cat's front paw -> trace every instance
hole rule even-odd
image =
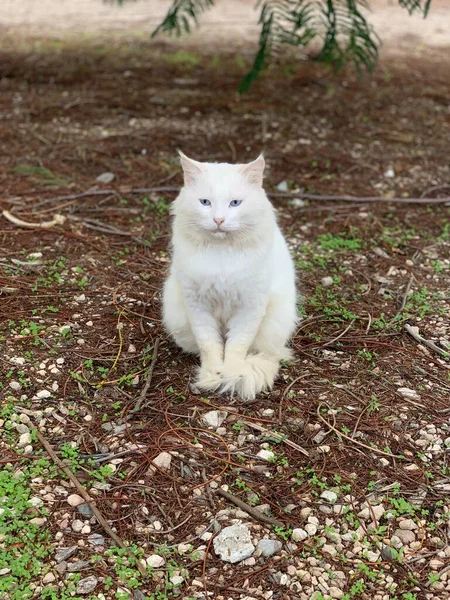
[[[220,367],[216,368],[206,367],[200,367],[195,384],[198,389],[209,391],[215,391],[221,386],[222,382],[222,372]]]

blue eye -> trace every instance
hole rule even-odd
[[[204,206],[211,206],[211,204],[210,200],[206,199],[200,199],[200,203]]]
[[[231,207],[235,207],[239,206],[242,202],[242,200],[232,200],[230,204]]]

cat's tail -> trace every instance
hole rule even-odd
[[[279,369],[279,362],[276,358],[270,357],[260,353],[248,355],[245,360],[226,365],[222,373],[222,383],[220,391],[223,393],[235,393],[244,399],[254,399],[259,392],[272,389],[276,377]]]

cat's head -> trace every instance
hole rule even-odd
[[[265,162],[262,155],[249,164],[205,163],[195,161],[180,153],[181,162],[184,178],[184,186],[173,207],[177,222],[189,236],[203,236],[210,240],[249,240],[254,237],[273,220],[273,209],[262,187]]]

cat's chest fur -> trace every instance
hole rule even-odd
[[[226,319],[238,308],[255,296],[263,293],[267,286],[268,275],[263,256],[258,252],[241,252],[220,247],[188,254],[176,253],[174,263],[179,279],[182,283],[184,293],[214,314]]]

